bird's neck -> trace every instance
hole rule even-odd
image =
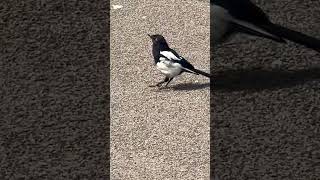
[[[157,45],[159,50],[162,51],[170,50],[169,45],[165,42],[161,42],[163,43],[160,43]]]
[[[160,56],[160,51],[166,51],[170,50],[170,49],[167,43],[160,43],[156,44],[153,44],[153,48],[152,51],[154,58],[156,64],[159,60]]]

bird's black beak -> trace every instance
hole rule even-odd
[[[146,34],[152,39],[153,39],[151,35],[150,34]]]

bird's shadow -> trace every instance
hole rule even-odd
[[[273,69],[269,70],[263,69],[253,69],[231,70],[227,70],[214,73],[211,82],[211,90],[237,91],[247,90],[258,91],[266,89],[273,90],[282,88],[286,88],[298,85],[313,80],[320,79],[320,67],[315,68],[296,70],[289,70]]]
[[[210,87],[210,82],[206,82],[208,83],[186,83],[176,84],[169,87],[168,88],[172,90],[181,91],[187,91],[196,90],[208,88]]]

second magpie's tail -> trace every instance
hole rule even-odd
[[[302,33],[286,28],[276,24],[270,24],[263,27],[263,28],[272,33],[278,36],[291,41],[305,46],[314,50],[318,52],[320,52],[320,40]]]
[[[197,69],[193,69],[192,71],[198,74],[205,76],[209,78],[211,78],[211,75],[203,71]]]

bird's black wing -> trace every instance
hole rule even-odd
[[[194,66],[188,62],[188,61],[181,56],[175,51],[172,49],[165,51],[160,51],[161,56],[159,57],[163,57],[167,60],[169,60],[173,63],[177,63],[181,65],[181,68],[185,71],[192,73],[199,74],[192,71],[194,70]]]
[[[272,27],[273,23],[269,19],[262,9],[257,6],[249,0],[212,0],[212,3],[223,8],[227,10],[229,14],[233,17],[232,21],[230,23],[232,24],[232,28],[239,32],[271,39],[278,42],[285,43],[285,40],[281,37],[272,32],[271,28],[265,28],[268,27]]]
[[[211,75],[205,72],[194,68],[195,67],[184,58],[180,56],[178,56],[182,59],[178,60],[173,60],[176,62],[180,64],[181,64],[181,65],[184,69],[184,71],[198,75],[200,74],[202,75],[210,78],[211,76]],[[173,49],[172,51],[173,53],[177,55],[179,54],[177,53],[176,53]]]
[[[270,23],[270,21],[268,17],[263,11],[263,10],[254,4],[249,0],[211,0],[211,3],[215,4],[224,8],[225,9],[227,9],[230,14],[237,19],[245,21],[250,22],[257,25],[260,24],[266,24]]]
[[[301,44],[316,51],[320,52],[320,40],[302,33],[286,28],[276,24],[272,23],[262,9],[261,9],[249,0],[211,0],[211,3],[215,4],[222,7],[228,11],[230,15],[236,19],[241,20],[233,22],[234,27],[240,32],[242,32],[253,35],[268,38],[280,42],[285,43],[285,39]],[[246,22],[251,24],[244,23]]]
[[[164,61],[167,61],[168,66],[169,64],[174,65],[175,63],[180,65],[182,70],[184,70],[181,72],[187,72],[192,73],[197,75],[201,74],[202,75],[210,78],[211,76],[211,75],[205,72],[194,68],[195,67],[186,60],[186,59],[181,56],[176,52],[173,50],[171,49],[167,51],[160,51],[160,57],[164,58]]]
[[[170,51],[176,56],[180,58],[180,60],[176,60],[176,62],[180,64],[185,68],[191,70],[195,69],[193,68],[195,67],[184,58],[178,54],[175,50],[171,49]]]

